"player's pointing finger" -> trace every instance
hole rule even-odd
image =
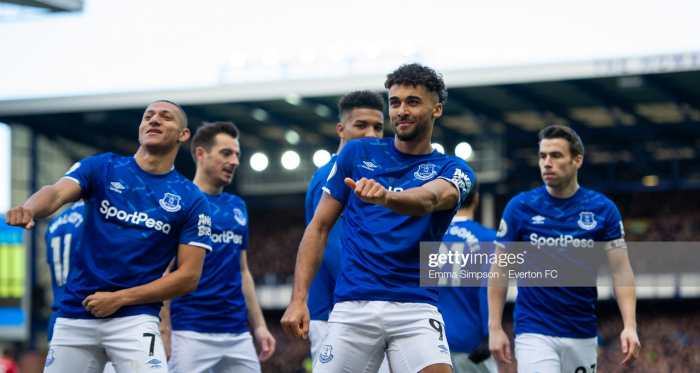
[[[344,179],[345,184],[352,189],[355,190],[356,186],[356,183],[350,178],[348,177]]]

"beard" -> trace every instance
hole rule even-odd
[[[428,128],[428,123],[416,121],[413,127],[409,129],[402,132],[400,131],[395,123],[392,123],[392,126],[396,135],[399,140],[406,142],[411,141],[415,139],[420,135],[426,132]]]

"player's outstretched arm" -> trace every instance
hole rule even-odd
[[[508,337],[502,327],[502,320],[503,310],[507,294],[507,275],[509,267],[507,261],[503,267],[497,261],[492,264],[491,272],[499,275],[489,278],[488,287],[488,302],[489,316],[488,320],[489,338],[489,348],[495,359],[499,362],[507,364],[511,364],[511,357],[510,342]],[[497,246],[495,252],[497,258],[503,254],[507,254],[503,248]]]
[[[241,250],[241,257],[240,261],[242,280],[242,289],[245,299],[247,311],[247,318],[253,328],[253,333],[261,348],[261,352],[258,359],[262,362],[266,361],[275,352],[276,341],[268,329],[256,296],[254,282],[247,263],[247,250]]]
[[[179,265],[177,270],[150,283],[132,288],[120,290],[115,292],[98,292],[87,297],[82,304],[86,310],[98,317],[107,317],[123,306],[155,303],[179,297],[195,290],[200,278],[206,250],[199,247],[184,244],[180,244],[177,255]]]
[[[429,182],[418,188],[413,188],[400,192],[389,192],[379,183],[372,179],[363,178],[356,183],[350,178],[345,178],[345,184],[354,191],[358,198],[365,202],[383,206],[393,211],[403,215],[416,216],[424,216],[436,211],[454,209],[459,202],[459,193],[455,186],[443,179],[439,179]]]
[[[607,251],[607,254],[612,273],[614,284],[614,289],[618,305],[620,309],[624,324],[624,328],[620,336],[621,339],[622,351],[626,356],[622,363],[623,366],[628,366],[634,362],[637,358],[641,349],[641,345],[636,330],[636,291],[633,272],[629,262],[627,249],[623,248],[618,248]]]
[[[55,212],[62,206],[67,203],[76,201],[80,198],[81,192],[81,188],[79,184],[72,180],[63,178],[53,185],[45,186],[29,198],[24,205],[11,209],[6,212],[6,221],[8,225],[21,227],[28,230],[33,228],[35,224],[33,220],[46,218]]]
[[[282,318],[281,323],[287,335],[296,338],[302,337],[307,339],[309,331],[309,311],[307,305],[308,291],[322,261],[325,248],[327,244],[329,232],[343,211],[344,205],[328,194],[324,193],[315,212],[312,220],[306,229],[298,252],[295,271],[294,285],[290,304]]]

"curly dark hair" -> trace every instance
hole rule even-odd
[[[360,91],[354,91],[343,96],[338,103],[339,114],[339,118],[342,123],[344,117],[354,109],[361,108],[377,110],[383,113],[385,108],[384,100],[380,94],[367,90]]]
[[[390,89],[394,85],[411,85],[415,87],[419,85],[424,85],[428,91],[438,93],[439,103],[444,103],[447,98],[447,90],[442,75],[431,68],[418,63],[411,63],[402,65],[392,73],[388,74],[384,85],[386,89]]]
[[[192,157],[197,164],[196,149],[200,147],[204,148],[207,152],[211,152],[212,148],[214,145],[216,135],[222,133],[227,134],[235,139],[238,139],[239,131],[235,124],[231,122],[218,121],[213,123],[205,122],[204,121],[202,126],[198,128],[192,138],[190,147]]]

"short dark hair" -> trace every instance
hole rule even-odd
[[[472,187],[469,193],[465,199],[461,206],[461,208],[468,208],[472,206],[474,202],[475,196],[479,191],[479,185],[478,181],[474,180]]]
[[[188,118],[186,113],[182,107],[178,104],[172,101],[166,100],[157,100],[153,102],[149,105],[149,106],[155,103],[160,102],[166,102],[171,104],[177,107],[181,113],[183,118],[184,123],[183,128],[187,128],[188,126]]]
[[[386,80],[384,85],[386,89],[390,89],[394,85],[411,85],[415,87],[419,85],[424,85],[428,91],[438,93],[438,103],[444,103],[447,98],[447,92],[442,75],[431,68],[417,63],[401,65],[398,69],[387,75]]]
[[[196,153],[196,148],[201,147],[209,153],[214,145],[216,135],[222,133],[227,134],[236,139],[238,139],[239,131],[235,124],[231,122],[218,121],[213,123],[203,122],[202,126],[197,129],[192,139],[191,146],[191,153],[195,163],[197,162]]]
[[[573,158],[579,155],[584,156],[584,147],[580,138],[576,132],[569,127],[557,125],[551,125],[541,130],[538,135],[540,144],[542,139],[550,139],[561,138],[566,140],[569,142],[569,146],[571,157]]]
[[[385,108],[384,100],[380,94],[367,90],[362,90],[360,91],[354,91],[343,96],[338,103],[339,115],[339,120],[342,122],[344,116],[348,115],[355,109],[361,108],[377,110],[383,113]]]

